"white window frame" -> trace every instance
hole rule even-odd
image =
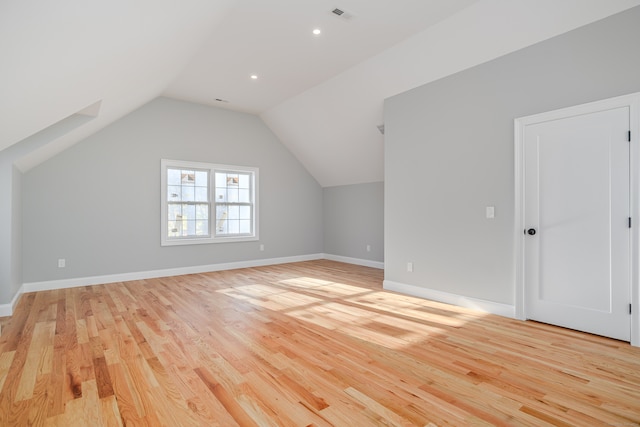
[[[188,161],[161,159],[161,246],[185,245],[253,241],[259,240],[258,227],[258,177],[259,169],[254,167],[205,163]],[[209,205],[208,225],[209,235],[203,236],[191,236],[177,237],[169,236],[168,223],[168,208],[169,204],[168,195],[168,169],[206,170],[209,175],[208,183]],[[247,173],[251,174],[252,201],[249,205],[252,209],[252,234],[216,235],[216,202],[215,198],[216,190],[215,176],[216,172]]]

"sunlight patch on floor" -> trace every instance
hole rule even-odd
[[[341,332],[350,336],[380,345],[390,349],[401,349],[446,333],[452,328],[460,328],[468,322],[484,317],[485,313],[451,305],[404,295],[309,277],[296,277],[269,284],[253,284],[221,289],[216,291],[229,297],[240,300],[261,308],[280,312],[299,320],[324,328]]]

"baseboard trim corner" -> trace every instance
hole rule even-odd
[[[12,315],[21,297],[24,292],[24,285],[18,289],[11,302],[7,304],[0,304],[0,317],[8,317]]]
[[[512,318],[516,318],[515,307],[516,306],[484,300],[445,292],[402,283],[385,280],[383,282],[383,289],[435,301],[463,307],[476,310],[487,313],[499,315],[505,317]]]
[[[380,269],[384,269],[384,262],[381,262],[369,260],[355,258],[329,254],[324,253],[324,257],[325,259],[334,261],[341,262],[369,267],[374,268]]]

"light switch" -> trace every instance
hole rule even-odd
[[[495,218],[495,207],[493,206],[487,206],[486,209],[486,217],[487,219],[491,219]]]

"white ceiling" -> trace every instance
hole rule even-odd
[[[25,171],[160,95],[257,114],[305,166],[323,187],[383,180],[383,137],[375,127],[383,123],[382,106],[385,98],[640,4],[640,0],[189,0],[112,0],[105,2],[78,0],[39,1],[35,0],[1,0],[0,5],[0,150],[9,147],[98,102],[100,107],[95,118],[61,136],[55,137],[15,162]],[[330,13],[336,6],[351,15],[348,19]],[[322,30],[320,37],[310,34],[315,27]],[[258,80],[248,78],[255,73]]]
[[[476,0],[288,0],[236,0],[234,7],[214,30],[202,48],[182,73],[164,92],[166,96],[258,114],[322,82],[380,52],[469,5]],[[341,18],[330,12],[337,7],[346,12]],[[220,105],[216,98],[229,101],[229,105]],[[311,33],[316,27],[322,31],[318,37]],[[259,77],[255,82],[249,78],[254,72]]]

